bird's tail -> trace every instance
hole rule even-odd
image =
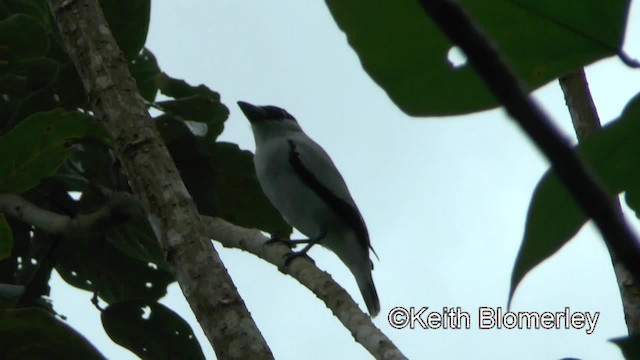
[[[354,274],[356,281],[366,305],[369,313],[371,317],[375,317],[380,311],[380,303],[376,289],[372,277],[370,268],[368,271]]]
[[[372,263],[369,257],[369,249],[363,246],[354,233],[347,233],[340,236],[330,237],[325,238],[320,244],[332,250],[349,269],[355,279],[367,307],[369,314],[374,318],[380,311],[380,303],[376,289],[372,277]]]

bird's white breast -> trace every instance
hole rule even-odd
[[[257,146],[254,160],[258,179],[266,195],[287,221],[291,225],[307,236],[312,238],[319,235],[322,231],[330,232],[338,226],[341,221],[320,197],[302,181],[289,162],[290,149],[287,137],[276,137],[267,140]]]

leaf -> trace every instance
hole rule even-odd
[[[144,99],[150,102],[154,102],[158,89],[158,78],[161,72],[156,59],[152,52],[145,48],[136,58],[132,60],[129,66],[132,75],[135,79],[139,90]]]
[[[101,196],[97,200],[87,204],[87,198],[95,193],[91,187],[87,188],[86,183],[90,181],[100,184],[109,188],[118,188],[118,185],[114,184],[114,158],[105,145],[82,141],[82,147],[73,153],[69,161],[61,167],[56,176],[64,179],[65,185],[70,190],[84,192],[80,202],[83,211],[88,212],[103,206],[104,200]]]
[[[2,18],[14,14],[23,14],[31,16],[37,20],[46,27],[49,23],[49,16],[48,5],[46,4],[46,0],[2,0],[2,5],[6,7],[4,15],[0,9],[0,18]]]
[[[184,80],[172,78],[165,73],[162,73],[158,80],[159,87],[164,95],[175,98],[181,98],[190,97],[196,95],[200,95],[213,98],[212,99],[220,100],[220,97],[218,93],[211,90],[205,85],[194,86],[190,85]]]
[[[220,217],[241,226],[261,229],[272,234],[286,235],[291,233],[291,228],[267,199],[259,186],[253,165],[253,156],[250,152],[241,150],[235,144],[215,142],[210,137],[200,138],[193,135],[183,123],[175,120],[164,119],[158,122],[158,127],[186,186],[196,203],[199,212],[204,215]]]
[[[54,81],[58,75],[59,67],[58,62],[45,57],[37,57],[14,62],[11,67],[8,67],[6,74],[0,76],[0,92],[14,96],[23,96],[35,91],[40,90]]]
[[[157,78],[159,88],[162,93],[167,96],[173,97],[175,100],[162,101],[157,103],[165,113],[181,121],[190,121],[201,122],[207,124],[209,130],[206,136],[215,139],[222,133],[224,122],[227,118],[229,113],[228,108],[220,102],[220,94],[203,85],[195,87],[188,84],[182,80],[172,78],[163,73]]]
[[[12,252],[13,242],[13,237],[11,229],[3,213],[0,213],[0,261],[10,257]]]
[[[0,154],[5,155],[0,165],[0,192],[9,192],[20,193],[37,185],[43,178],[53,175],[61,164],[67,159],[71,152],[71,145],[74,140],[91,134],[106,141],[106,136],[96,123],[91,123],[87,115],[77,112],[66,112],[59,109],[43,113],[37,113],[26,119],[8,133],[0,138]]]
[[[550,169],[542,178],[535,189],[527,216],[524,239],[517,257],[512,276],[509,301],[511,301],[516,288],[525,275],[540,263],[552,255],[568,242],[588,220],[585,214]],[[640,184],[640,169],[637,165],[637,157],[640,152],[640,144],[637,140],[640,135],[640,94],[637,94],[627,105],[620,118],[611,123],[579,145],[577,149],[582,158],[589,164],[612,196],[626,190],[632,199],[638,195],[638,184]],[[636,212],[640,210],[635,202],[629,202]]]
[[[109,243],[116,249],[123,254],[133,259],[139,260],[142,264],[152,264],[169,274],[173,274],[173,267],[166,261],[165,256],[142,208],[140,208],[138,213],[132,211],[132,217],[127,222],[116,225],[107,229],[104,234]],[[99,191],[92,187],[82,190],[82,196],[78,203],[80,207],[78,212],[85,213],[94,211],[105,206],[107,200]],[[85,170],[91,169],[91,167],[82,165]],[[99,165],[102,162],[97,161]]]
[[[0,48],[7,49],[8,58],[0,58],[0,74],[3,70],[2,66],[6,61],[10,64],[19,59],[25,59],[31,57],[37,57],[46,54],[49,48],[49,40],[48,33],[37,19],[31,16],[23,14],[16,14],[0,20]]]
[[[61,66],[60,71],[56,80],[51,89],[51,97],[57,100],[57,106],[63,107],[69,111],[75,110],[79,108],[89,109],[85,92],[81,81],[73,63],[69,62]]]
[[[100,0],[100,4],[115,40],[127,59],[134,59],[142,49],[146,41],[150,17],[150,0]]]
[[[56,64],[56,73],[51,73],[51,77],[39,75],[47,73],[30,71],[27,76],[17,73],[14,68],[7,76],[7,90],[10,114],[5,117],[6,122],[0,120],[0,125],[5,132],[12,128],[29,116],[35,113],[49,111],[55,108],[63,108],[69,111],[75,111],[81,108],[87,109],[86,96],[80,80],[74,66],[66,58],[67,63],[45,59]],[[18,64],[16,68],[21,71]],[[42,88],[36,87],[42,84]]]
[[[15,308],[15,307],[23,293],[24,293],[25,287],[21,285],[16,285],[10,284],[0,283],[0,311],[7,308]]]
[[[280,214],[265,196],[257,180],[253,163],[253,155],[248,151],[240,149],[237,144],[222,142],[210,143],[206,149],[214,164],[216,171],[214,186],[216,193],[221,217],[241,226],[261,229],[272,234],[287,235],[291,234],[291,227],[285,222]]]
[[[640,184],[637,184],[637,186],[630,186],[627,190],[625,194],[625,201],[629,207],[635,211],[636,217],[640,219]]]
[[[101,317],[105,331],[113,341],[127,348],[143,359],[204,359],[201,347],[187,322],[170,309],[158,303],[139,300],[131,300],[110,305],[107,309],[102,312]]]
[[[11,103],[8,98],[8,97],[3,96],[1,97],[0,98],[0,128],[1,130],[4,125],[5,121],[1,119],[7,119],[11,117],[11,113],[12,109]]]
[[[118,249],[130,257],[147,263],[151,263],[160,268],[164,269],[169,273],[173,272],[171,265],[166,260],[154,233],[146,219],[136,219],[136,221],[130,221],[129,223],[120,225],[110,230],[107,234],[107,239]]]
[[[173,274],[164,268],[157,265],[128,256],[108,241],[104,242],[98,237],[79,239],[66,239],[61,244],[56,255],[56,270],[67,283],[84,290],[93,291],[99,286],[99,296],[108,303],[112,303],[133,298],[148,299],[154,301],[166,295],[166,287],[175,280]]]
[[[9,309],[0,311],[0,358],[9,359],[105,359],[91,343],[80,334],[66,324],[45,311],[40,309],[27,308],[25,309]]]
[[[463,114],[496,107],[498,103],[468,64],[457,67],[451,65],[447,59],[452,46],[415,0],[326,0],[329,9],[339,27],[346,33],[348,41],[359,57],[365,70],[387,93],[394,103],[406,113],[415,116],[425,116]],[[519,76],[532,90],[576,68],[615,54],[622,41],[629,4],[629,0],[596,0],[584,2],[577,8],[574,3],[565,1],[485,0],[459,0],[460,4],[482,29],[495,43]]]
[[[622,337],[608,340],[619,347],[623,354],[626,360],[631,360],[640,359],[640,336],[636,335],[634,335],[627,337]]]
[[[7,283],[12,284],[21,283],[21,279],[25,278],[27,269],[32,270],[26,266],[19,266],[18,258],[25,259],[29,258],[30,235],[29,233],[31,230],[29,226],[10,217],[5,219],[11,228],[13,240],[11,257],[5,259],[0,261],[0,283]]]

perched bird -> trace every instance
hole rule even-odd
[[[351,195],[343,178],[324,149],[304,133],[294,117],[285,110],[274,106],[256,106],[241,101],[237,104],[251,123],[256,145],[254,164],[259,182],[266,195],[287,222],[310,239],[302,241],[294,241],[294,243],[304,242],[308,243],[305,248],[295,255],[304,254],[315,244],[320,244],[334,252],[349,269],[354,276],[371,316],[377,315],[380,310],[380,304],[371,273],[373,266],[369,256],[369,248],[373,251],[365,223]]]

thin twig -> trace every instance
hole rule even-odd
[[[596,132],[601,130],[601,123],[594,103],[589,88],[584,70],[584,68],[567,74],[560,78],[559,82],[564,94],[566,103],[570,113],[572,122],[579,142],[581,142]],[[625,318],[629,334],[632,335],[640,333],[640,287],[635,281],[633,277],[624,265],[617,257],[610,247],[606,246],[610,254],[622,300]],[[622,212],[620,203],[618,197],[612,199],[620,213]]]
[[[601,130],[601,123],[587,83],[586,76],[582,67],[581,69],[567,74],[559,78],[559,82],[564,94],[566,105],[569,110],[573,126],[579,142],[583,141],[594,133]]]

